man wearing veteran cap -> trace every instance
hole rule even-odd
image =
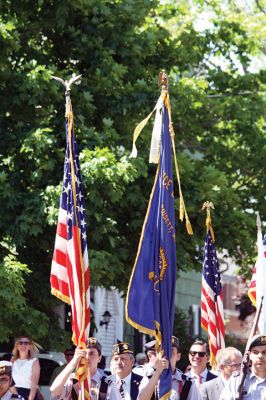
[[[245,379],[243,391],[244,395],[242,400],[262,400],[266,399],[266,334],[261,334],[253,336],[250,342],[249,349],[250,354],[251,368],[248,372]],[[226,385],[226,386],[221,395],[220,400],[234,400],[236,397],[240,381],[240,373],[235,373],[229,380]]]
[[[102,378],[100,387],[99,391],[99,395],[98,400],[104,400],[106,399],[111,400],[136,400],[138,396],[139,383],[142,379],[142,376],[135,374],[132,370],[135,361],[133,351],[129,343],[118,343],[113,346],[111,363],[112,367],[113,375],[106,377]]]
[[[100,362],[102,355],[101,356],[102,347],[98,340],[93,337],[87,339],[86,350],[78,347],[76,349],[74,355],[72,359],[66,366],[62,372],[56,377],[50,389],[53,399],[67,400],[71,399],[74,400],[78,398],[78,386],[74,371],[76,370],[82,357],[88,360],[89,377],[90,379],[89,385],[90,387],[90,395],[92,400],[96,399],[98,394],[98,388],[101,379],[103,375],[97,368],[99,362]]]
[[[7,400],[18,399],[23,400],[25,399],[21,396],[17,394],[11,393],[10,389],[12,382],[12,363],[8,361],[0,361],[0,399],[3,400]]]
[[[170,360],[170,367],[172,371],[172,389],[170,397],[170,400],[200,400],[200,395],[196,386],[194,382],[180,371],[176,366],[177,362],[180,360],[181,356],[178,337],[172,336],[172,352]],[[158,395],[157,390],[159,380],[161,374],[164,369],[168,368],[169,364],[167,360],[159,355],[156,356],[156,361],[154,364],[154,371],[152,376],[144,377],[140,385],[140,389],[139,400],[151,400],[158,399]]]

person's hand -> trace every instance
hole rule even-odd
[[[74,354],[73,359],[71,361],[73,365],[77,366],[79,363],[81,359],[82,358],[86,358],[87,354],[86,350],[82,348],[77,347]]]
[[[168,369],[169,367],[169,362],[166,358],[162,358],[158,356],[155,362],[154,367],[156,370],[157,371],[161,374],[164,369]]]

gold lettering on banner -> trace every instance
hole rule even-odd
[[[169,178],[169,177],[166,173],[165,171],[163,174],[163,179],[162,177],[163,182],[163,186],[168,190],[170,185],[173,183],[173,180]]]
[[[163,219],[165,224],[166,224],[168,232],[174,239],[175,237],[175,231],[174,226],[173,226],[171,221],[167,213],[167,211],[164,206],[163,204],[161,210],[161,215]]]
[[[149,272],[149,280],[153,281],[154,283],[154,291],[159,292],[159,287],[158,289],[159,282],[163,280],[168,264],[167,265],[167,260],[164,249],[161,247],[160,246],[159,255],[159,268],[160,272],[159,277],[152,271],[153,272]]]

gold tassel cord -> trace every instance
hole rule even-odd
[[[175,135],[173,127],[171,112],[171,106],[168,91],[164,90],[164,98],[165,106],[167,107],[169,115],[169,128],[171,139],[174,158],[175,168],[177,177],[179,194],[180,198],[179,215],[180,220],[183,221],[184,217],[186,222],[186,227],[188,234],[193,235],[193,230],[186,209],[183,195],[181,185],[180,173],[179,168],[177,161],[175,146],[175,141],[174,139]]]

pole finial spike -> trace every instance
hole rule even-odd
[[[209,228],[212,236],[213,242],[214,240],[214,234],[212,226],[211,217],[211,209],[214,209],[214,204],[212,202],[208,201],[207,201],[203,203],[202,210],[206,209],[207,215],[206,219],[206,223],[207,231]]]
[[[259,211],[258,210],[256,214],[257,214],[256,222],[257,226],[257,228],[260,232],[261,230],[261,220]]]
[[[51,77],[56,80],[62,84],[65,88],[66,104],[66,116],[69,115],[69,114],[71,107],[70,93],[71,89],[71,85],[74,83],[78,84],[77,80],[78,81],[81,78],[82,74],[78,75],[74,75],[71,79],[67,80],[64,81],[62,78],[54,76]]]
[[[168,75],[167,75],[165,70],[163,69],[162,69],[159,74],[158,79],[158,83],[160,87],[161,85],[162,91],[167,91],[168,89]]]
[[[76,82],[77,85],[77,81],[81,78],[82,74],[79,75],[74,75],[71,79],[67,80],[64,81],[62,78],[54,76],[52,76],[52,78],[58,81],[65,87],[66,91],[66,96],[68,91],[69,93],[71,90],[71,85]]]

